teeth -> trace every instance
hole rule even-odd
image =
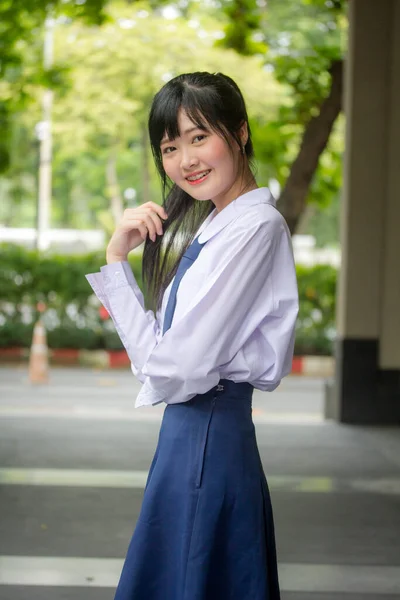
[[[190,181],[195,181],[202,178],[203,177],[210,172],[209,170],[207,171],[205,171],[200,174],[190,177],[186,178]]]

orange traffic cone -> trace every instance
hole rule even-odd
[[[48,351],[45,328],[40,318],[39,318],[35,325],[33,333],[33,339],[31,347],[29,363],[29,378],[31,383],[48,383]]]

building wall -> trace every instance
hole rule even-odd
[[[336,418],[348,422],[399,422],[400,418],[400,160],[400,0],[349,0],[350,33],[348,54],[345,66],[345,85],[346,143],[341,215],[342,266],[338,285],[337,346],[337,367],[335,393]]]

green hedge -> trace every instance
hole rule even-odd
[[[0,347],[31,346],[33,324],[39,315],[35,307],[39,301],[45,302],[48,308],[44,316],[49,348],[121,349],[122,345],[111,320],[102,321],[99,314],[99,303],[85,277],[87,273],[97,272],[105,262],[105,251],[88,253],[83,255],[59,255],[27,250],[18,245],[0,244]],[[335,330],[336,269],[325,264],[309,268],[297,266],[300,303],[300,311],[297,326],[295,354],[331,354]],[[137,282],[142,289],[141,270],[141,257],[132,255],[129,260]]]
[[[333,344],[336,333],[335,323],[336,303],[336,290],[337,270],[329,265],[317,265],[313,267],[296,266],[299,294],[299,302],[300,306],[297,324],[295,354],[314,354],[333,355]]]

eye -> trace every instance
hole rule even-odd
[[[162,152],[163,154],[167,154],[172,153],[168,151],[173,150],[176,148],[172,146],[167,146],[169,147],[165,147]]]
[[[194,141],[199,138],[205,138],[208,136],[200,134],[196,136],[195,137],[193,141]],[[201,139],[200,141],[202,141]]]

